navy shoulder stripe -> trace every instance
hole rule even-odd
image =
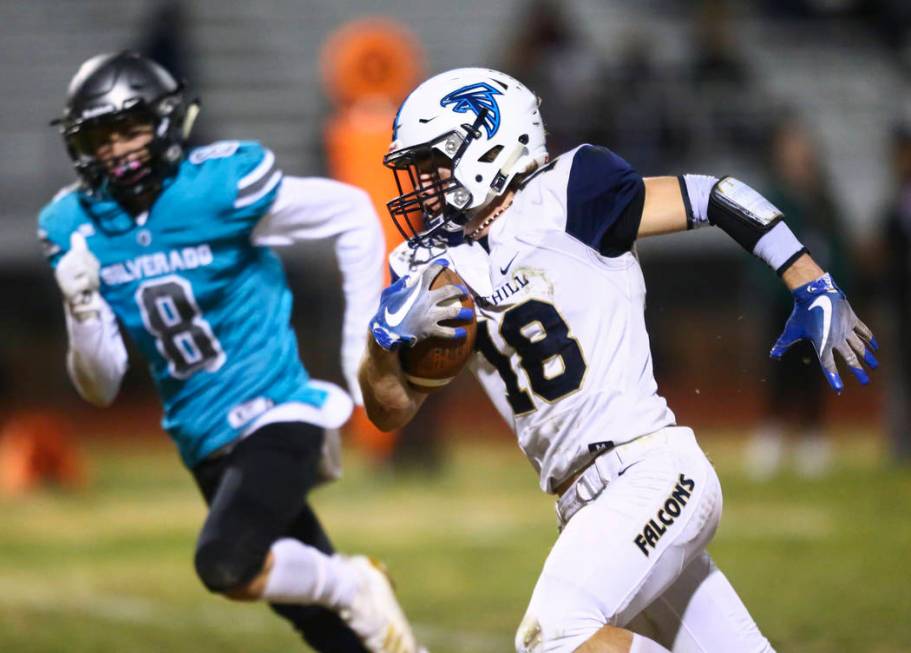
[[[641,176],[623,159],[604,147],[585,145],[577,150],[573,158],[567,186],[567,215],[566,232],[606,256],[616,256],[630,250],[638,231],[644,200],[644,183]]]

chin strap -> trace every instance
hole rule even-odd
[[[527,152],[527,148],[524,143],[520,142],[512,149],[512,151],[504,162],[491,184],[491,190],[498,195],[503,192],[508,178],[518,160]]]
[[[200,112],[201,108],[199,100],[193,100],[187,107],[185,116],[182,127],[182,137],[184,141],[188,140],[196,119]]]

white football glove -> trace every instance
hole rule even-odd
[[[381,292],[379,309],[371,322],[370,329],[374,339],[384,350],[391,351],[403,344],[409,346],[422,339],[434,337],[462,340],[467,334],[465,327],[444,326],[439,323],[448,320],[470,321],[474,316],[473,309],[465,307],[458,301],[452,301],[468,295],[468,288],[461,285],[447,285],[431,290],[430,286],[438,274],[450,264],[446,259],[439,259],[416,276],[405,275]]]
[[[100,263],[88,248],[85,238],[81,233],[73,232],[70,241],[70,250],[62,256],[55,270],[55,277],[63,295],[66,307],[72,317],[81,322],[93,318],[97,318],[101,309],[101,298],[99,293],[100,281],[99,277]]]

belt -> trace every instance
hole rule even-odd
[[[669,431],[686,431],[688,435],[681,433],[675,434],[674,438],[684,442],[690,440],[695,441],[690,430],[677,427],[670,427],[642,436],[603,452],[590,462],[568,485],[558,498],[555,507],[559,527],[560,531],[580,509],[598,497],[610,483],[614,481],[627,468],[639,459],[644,452],[659,446],[670,443]]]

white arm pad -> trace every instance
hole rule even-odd
[[[87,401],[98,406],[109,406],[116,396],[128,364],[127,354],[115,316],[107,303],[99,297],[100,305],[99,316],[79,322],[66,310],[66,321],[69,345],[67,357],[67,367],[69,375],[78,393]]]
[[[342,333],[341,364],[348,388],[357,404],[363,404],[357,378],[357,368],[366,344],[369,322],[379,302],[379,295],[382,288],[385,244],[378,217],[367,194],[355,187],[328,179],[285,177],[271,211],[259,223],[251,236],[253,244],[261,246],[287,246],[302,240],[336,238],[335,250],[343,281],[345,312]]]
[[[807,250],[784,222],[780,211],[759,193],[747,185],[732,177],[725,177],[720,181],[713,176],[685,174],[680,177],[683,188],[687,215],[688,228],[698,228],[712,224],[718,226],[746,249],[765,262],[779,274]],[[708,213],[713,213],[711,220]]]

